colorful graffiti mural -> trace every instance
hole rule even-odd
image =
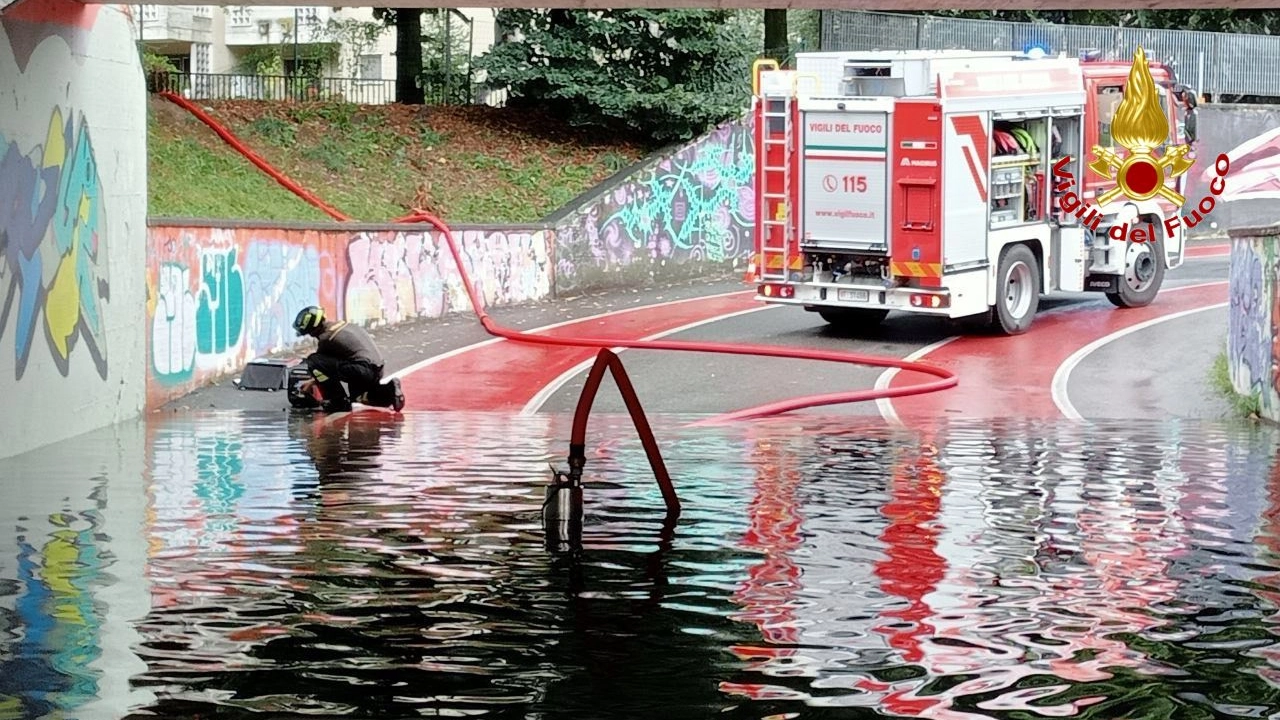
[[[1280,281],[1280,236],[1268,233],[1233,232],[1229,285],[1228,357],[1233,387],[1242,395],[1259,397],[1263,416],[1280,422]]]
[[[439,317],[450,312],[465,312],[471,309],[461,279],[447,245],[437,232],[363,232],[354,236],[347,249],[350,274],[346,285],[344,310],[346,319],[372,326],[396,323],[417,317]],[[486,305],[508,304],[545,298],[551,293],[550,233],[542,229],[513,230],[466,230],[455,232],[468,274]]]
[[[154,408],[207,382],[234,372],[254,358],[297,348],[303,343],[292,330],[293,318],[300,307],[318,303],[335,317],[372,326],[471,310],[458,273],[443,239],[431,231],[377,230],[354,232],[341,228],[311,230],[198,228],[155,225],[150,230],[147,264],[147,306],[149,370],[147,382],[148,408]],[[456,231],[469,272],[487,306],[542,299],[551,293],[550,233],[540,229],[521,229]]]
[[[105,566],[110,564],[101,551],[101,508],[85,510],[52,512],[42,517],[34,513],[27,523],[27,532],[15,538],[18,552],[16,574],[10,581],[16,591],[11,620],[22,630],[0,656],[0,717],[65,716],[95,699],[100,690],[100,673],[93,666],[102,654],[103,611],[95,603],[94,592],[102,582]]]
[[[577,290],[597,284],[604,274],[635,267],[647,275],[654,265],[744,262],[749,253],[755,214],[754,189],[754,154],[749,121],[739,121],[726,124],[635,175],[557,223],[556,272],[557,291]]]
[[[100,377],[106,379],[108,370],[103,307],[110,295],[103,228],[105,220],[101,183],[88,122],[82,114],[53,108],[44,142],[26,151],[0,133],[0,258],[0,339],[13,338],[16,380],[23,378],[39,331],[47,340],[51,359],[64,377],[70,373],[72,352],[81,340]]]

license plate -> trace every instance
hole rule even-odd
[[[867,302],[869,299],[869,291],[865,290],[843,289],[839,289],[837,295],[838,301],[853,302]]]

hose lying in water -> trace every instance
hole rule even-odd
[[[448,245],[468,297],[480,323],[489,334],[512,341],[536,345],[606,349],[621,348],[731,354],[831,362],[892,368],[931,375],[937,380],[894,388],[869,389],[792,398],[732,412],[719,418],[738,420],[765,417],[806,408],[925,394],[951,388],[959,384],[956,376],[948,370],[925,363],[854,353],[801,348],[691,341],[647,340],[624,340],[586,337],[572,338],[545,336],[502,327],[493,321],[483,306],[466,271],[457,242],[447,224],[427,211],[416,210],[391,222],[398,224],[427,223],[439,230]],[[258,156],[218,122],[186,99],[170,91],[163,91],[160,96],[185,109],[211,128],[228,144],[288,190],[340,222],[350,222],[352,218],[329,206]]]

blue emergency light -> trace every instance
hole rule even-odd
[[[1045,44],[1036,42],[1032,42],[1024,46],[1023,52],[1031,59],[1041,59],[1050,54],[1050,48]]]

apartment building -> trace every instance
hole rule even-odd
[[[368,7],[218,6],[135,5],[137,41],[150,53],[163,56],[184,76],[183,93],[203,97],[274,97],[284,91],[290,78],[306,76],[308,92],[340,93],[360,102],[392,102],[396,72],[395,28],[375,29],[373,11]],[[445,36],[446,27],[439,16],[423,15],[424,57],[441,56],[448,46],[451,67],[470,66],[462,60],[483,54],[495,43],[494,8],[461,8],[456,12]]]

